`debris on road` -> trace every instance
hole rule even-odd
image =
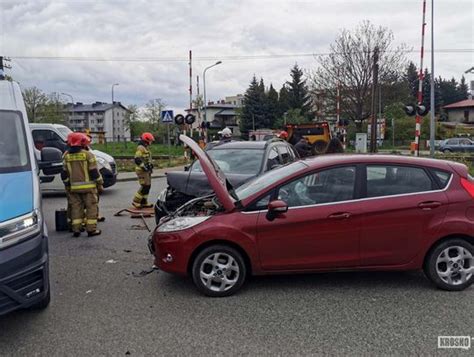
[[[109,259],[111,260],[107,260],[105,263],[109,264],[113,264],[117,263],[117,261],[113,259]]]

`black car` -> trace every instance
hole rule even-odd
[[[255,177],[274,168],[294,161],[299,159],[298,154],[291,144],[283,140],[277,138],[266,141],[233,141],[225,143],[208,145],[206,152],[218,165],[234,188]],[[194,198],[212,194],[212,190],[198,160],[196,160],[182,172],[167,172],[167,179],[168,187],[161,192],[155,205],[155,218],[157,223],[164,216],[169,214],[185,203]]]

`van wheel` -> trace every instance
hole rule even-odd
[[[426,275],[438,288],[450,291],[460,291],[465,289],[471,285],[474,281],[474,249],[472,245],[461,239],[451,239],[437,245],[428,256],[424,269]]]
[[[192,270],[192,275],[193,281],[199,291],[208,296],[215,297],[222,297],[231,295],[240,289],[244,282],[246,277],[246,267],[241,254],[233,248],[223,245],[215,245],[206,248],[198,254],[193,263]]]
[[[29,309],[34,310],[42,310],[48,307],[49,304],[51,299],[50,291],[50,287],[45,297],[41,300],[33,305],[29,307]]]

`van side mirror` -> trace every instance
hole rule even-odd
[[[50,147],[44,147],[41,151],[41,160],[38,164],[40,169],[42,170],[44,174],[49,176],[59,174],[62,170],[62,153],[59,149]]]
[[[273,221],[275,218],[279,218],[284,217],[284,212],[285,214],[288,210],[288,204],[285,202],[281,200],[273,200],[275,201],[271,201],[268,205],[268,211],[266,217],[269,221]]]

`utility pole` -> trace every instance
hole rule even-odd
[[[10,62],[11,60],[11,59],[1,56],[0,57],[0,80],[4,80],[10,78],[6,75],[5,74],[4,69],[11,69],[11,66],[4,62]]]
[[[373,77],[372,86],[371,121],[371,128],[370,151],[372,153],[377,153],[377,113],[376,109],[377,105],[376,92],[378,80],[378,69],[379,51],[378,47],[375,47],[373,57],[373,69],[372,67],[373,72],[372,79]]]
[[[192,50],[189,50],[189,114],[191,114],[192,110]],[[193,133],[192,123],[190,126],[190,136],[192,139]],[[187,125],[188,124],[185,124],[185,128]]]
[[[430,156],[434,158],[435,152],[435,97],[434,74],[434,2],[435,1],[431,0],[431,66],[430,89]]]
[[[424,46],[425,28],[426,0],[423,0],[422,29],[421,43],[420,56],[419,81],[418,94],[417,96],[418,106],[421,106],[423,102],[423,78],[424,80],[423,69]],[[414,152],[415,156],[419,156],[419,148],[421,131],[421,127],[422,117],[417,113],[416,117],[415,132],[415,148]]]

